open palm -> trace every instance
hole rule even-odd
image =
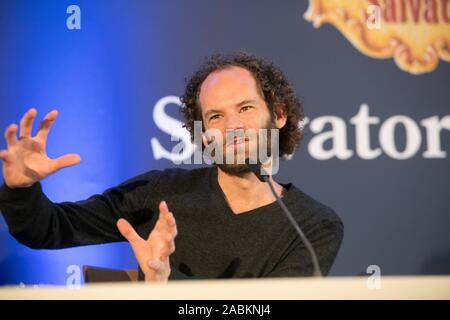
[[[19,138],[17,138],[18,125],[14,124],[10,125],[5,132],[5,137],[7,144],[7,150],[0,150],[0,158],[3,164],[3,175],[4,181],[8,187],[12,188],[27,187],[61,169],[70,166],[74,165],[80,162],[80,156],[76,154],[67,154],[55,159],[50,159],[46,153],[46,142],[49,131],[58,114],[56,110],[49,112],[44,118],[40,124],[35,136],[31,136],[33,122],[37,114],[36,109],[31,109],[25,113],[20,122],[20,131]]]

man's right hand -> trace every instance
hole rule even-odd
[[[2,171],[5,184],[11,188],[19,188],[28,187],[57,171],[63,168],[75,165],[80,162],[80,156],[77,154],[67,154],[55,159],[48,158],[46,154],[46,142],[49,131],[58,114],[56,110],[49,112],[42,121],[35,136],[31,136],[32,130],[32,125],[37,113],[36,109],[33,108],[24,114],[20,122],[20,129],[19,140],[17,136],[18,125],[12,124],[5,130],[5,137],[7,144],[7,150],[0,150],[0,156],[3,166]]]

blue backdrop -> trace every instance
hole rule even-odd
[[[425,274],[450,272],[450,203],[448,195],[450,188],[450,169],[448,156],[430,159],[423,156],[426,146],[426,131],[419,121],[434,116],[443,119],[448,113],[450,93],[450,64],[442,61],[432,73],[412,75],[399,69],[392,60],[376,60],[361,54],[331,25],[316,29],[302,17],[309,4],[305,1],[118,1],[31,1],[0,1],[0,127],[3,131],[10,123],[17,123],[24,112],[32,106],[38,109],[38,120],[53,109],[59,109],[60,114],[50,133],[47,150],[51,158],[67,153],[79,153],[83,159],[79,165],[60,171],[42,182],[46,194],[55,202],[81,200],[147,170],[175,166],[171,161],[156,155],[151,138],[169,151],[174,144],[165,130],[164,118],[154,114],[154,107],[161,98],[181,95],[185,79],[206,56],[215,51],[245,50],[274,60],[288,76],[305,104],[305,111],[310,121],[323,116],[333,116],[343,120],[346,132],[340,134],[353,154],[346,160],[336,156],[321,161],[312,141],[320,129],[307,126],[305,141],[292,160],[282,163],[277,179],[282,182],[290,181],[335,210],[344,220],[346,236],[331,275],[351,275],[364,273],[368,265],[377,264],[384,274]],[[65,284],[69,265],[92,265],[115,268],[136,268],[136,263],[127,243],[110,244],[53,251],[28,249],[9,236],[5,222],[0,218],[0,284],[36,283]],[[385,120],[396,115],[405,115],[417,124],[421,134],[420,149],[406,160],[395,159],[386,152],[371,160],[362,159],[355,150],[355,130],[349,120],[367,103],[370,114],[380,118],[380,124],[371,128],[373,149],[379,145],[378,131]],[[75,3],[80,9],[80,29],[69,29],[67,8]],[[405,149],[407,133],[401,126],[392,134],[399,150]],[[163,111],[169,119],[181,119],[177,103],[169,103]],[[449,129],[443,129],[440,135],[442,150],[450,151]],[[322,130],[330,130],[333,125],[328,122]],[[331,139],[325,145],[325,149],[333,148]]]

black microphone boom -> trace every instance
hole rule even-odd
[[[308,250],[311,257],[313,263],[314,273],[313,275],[319,277],[323,277],[319,265],[318,260],[314,249],[309,241],[293,217],[291,213],[282,200],[277,194],[268,174],[262,167],[260,164],[254,164],[246,163],[249,168],[256,176],[261,182],[267,182],[272,192],[281,208],[299,235],[302,241]]]

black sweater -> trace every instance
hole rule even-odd
[[[217,167],[209,167],[192,170],[172,169],[150,171],[82,201],[53,203],[44,195],[40,182],[28,188],[9,189],[4,183],[0,190],[0,208],[9,227],[10,232],[21,244],[38,249],[55,249],[120,241],[124,241],[116,226],[118,218],[125,218],[132,224],[141,237],[147,238],[153,227],[159,214],[158,207],[160,201],[165,199],[177,222],[178,234],[175,240],[176,249],[170,258],[173,274],[182,273],[186,277],[205,278],[276,277],[291,276],[311,276],[313,269],[310,256],[294,229],[276,202],[239,214],[234,214],[229,207],[217,179]],[[283,200],[316,250],[322,272],[325,276],[331,267],[339,249],[343,236],[343,224],[333,210],[312,198],[291,184],[286,184]]]

